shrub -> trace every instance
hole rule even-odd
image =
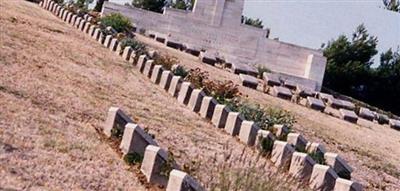
[[[186,71],[186,69],[182,66],[179,65],[172,71],[174,75],[181,76],[183,78],[184,78],[188,75],[188,71]]]
[[[106,27],[110,26],[118,32],[125,32],[129,31],[132,27],[132,24],[129,19],[118,13],[111,13],[111,14],[104,17],[100,19],[102,25]]]
[[[274,141],[268,138],[258,137],[260,145],[258,145],[258,149],[260,152],[262,156],[266,156],[270,154],[273,148]]]
[[[223,103],[230,101],[239,97],[240,95],[239,91],[238,86],[231,81],[223,81],[225,82],[217,81],[213,81],[207,80],[204,86],[204,90],[206,94],[210,95],[215,98],[218,102]]]
[[[187,81],[191,82],[194,86],[194,87],[198,89],[199,88],[203,88],[205,85],[205,81],[209,80],[208,79],[208,72],[202,71],[198,68],[194,69],[191,69],[185,79]],[[206,93],[207,95],[207,92]]]
[[[135,51],[136,55],[140,56],[141,55],[146,53],[146,46],[142,43],[132,38],[125,38],[120,42],[121,50],[121,54],[125,47],[129,46]]]
[[[168,55],[164,55],[156,54],[155,58],[153,60],[155,65],[162,65],[164,69],[168,70],[172,70],[172,66],[179,63],[179,60],[175,57]]]
[[[268,127],[271,127],[276,124],[285,124],[288,128],[292,128],[294,123],[296,122],[295,118],[290,112],[277,108],[273,108],[271,107],[266,109],[266,112],[269,117],[268,122]]]
[[[260,127],[262,129],[267,129],[269,126],[269,121],[270,117],[263,108],[259,107],[261,106],[257,104],[256,105],[252,105],[247,103],[242,103],[238,105],[236,109],[233,109],[241,113],[246,120],[254,121],[256,125]]]
[[[262,78],[264,73],[264,72],[271,73],[271,70],[267,68],[264,66],[259,66],[257,67],[258,73],[259,78]]]
[[[143,156],[139,155],[141,154],[135,153],[128,153],[130,154],[126,154],[123,159],[128,165],[133,165],[142,163],[143,159]]]
[[[168,157],[167,161],[166,161],[161,165],[160,174],[162,176],[169,177],[170,172],[174,169],[176,163],[175,162],[174,156],[172,152],[170,151],[168,151]]]
[[[309,156],[318,164],[325,165],[326,163],[323,153],[319,152],[311,152],[313,153],[309,153]]]

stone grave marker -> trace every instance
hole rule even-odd
[[[213,115],[211,121],[217,128],[223,128],[225,127],[228,115],[228,114],[230,111],[230,109],[225,105],[221,104],[217,104],[214,109]]]
[[[306,147],[308,142],[301,134],[297,133],[289,133],[287,137],[287,142],[299,151],[304,152],[306,151]]]
[[[212,119],[215,107],[218,103],[213,97],[207,96],[205,97],[204,97],[201,105],[199,113],[201,117],[208,119]]]
[[[182,83],[183,83],[182,77],[180,76],[173,76],[171,80],[170,86],[168,90],[168,93],[174,97],[177,97]]]
[[[292,157],[289,170],[289,174],[290,174],[296,178],[302,180],[300,181],[308,182],[310,179],[313,169],[313,167],[316,163],[312,158],[305,153],[299,152],[294,152],[292,156]]]
[[[286,142],[276,140],[274,143],[271,156],[271,160],[274,164],[277,167],[281,168],[285,168],[289,166],[291,161],[292,155],[295,151],[295,150],[291,145]]]
[[[275,86],[272,88],[271,95],[272,95],[276,97],[288,100],[291,100],[292,96],[292,95],[291,91],[287,88],[279,86]]]
[[[240,141],[248,145],[249,146],[253,146],[255,143],[257,136],[257,134],[260,129],[253,121],[243,121],[241,125],[239,133],[239,137]]]
[[[346,161],[341,158],[338,154],[334,153],[328,153],[330,152],[326,153],[325,152],[324,157],[327,165],[328,165],[336,172],[339,177],[343,178],[350,179],[353,169],[348,165]]]
[[[224,130],[229,134],[233,136],[235,136],[239,134],[241,125],[244,120],[244,117],[238,112],[229,112],[228,115],[226,124]]]
[[[325,109],[325,105],[323,101],[319,99],[312,97],[307,97],[307,101],[306,106],[312,109],[317,110],[323,112]]]
[[[173,77],[172,72],[168,70],[164,71],[163,70],[161,77],[160,83],[159,85],[165,90],[169,90],[169,89],[171,82],[171,81]]]
[[[110,107],[105,124],[103,130],[104,134],[108,137],[111,137],[113,129],[123,132],[127,123],[133,123],[133,121],[120,109],[116,107]]]
[[[162,65],[155,65],[153,69],[153,71],[151,77],[151,81],[156,84],[159,84],[160,82],[161,77],[163,70]]]
[[[354,111],[352,111],[345,109],[339,109],[340,114],[340,118],[344,120],[348,121],[352,123],[357,123],[358,119],[358,117]]]
[[[168,180],[166,176],[161,174],[163,166],[167,163],[168,159],[168,155],[166,151],[157,146],[152,145],[148,145],[145,150],[145,152],[143,160],[141,167],[141,172],[145,175],[146,179],[149,183],[158,184],[158,185],[167,186]]]
[[[336,179],[338,178],[337,174],[335,173],[333,169],[328,166],[325,165],[315,164],[313,168],[313,169],[310,180],[310,186],[312,189],[325,190],[333,190],[336,183]]]
[[[158,146],[158,144],[154,141],[152,137],[145,132],[141,127],[136,124],[130,123],[128,123],[125,127],[125,128],[120,146],[121,151],[124,155],[134,153],[136,153],[143,157],[147,146],[150,145]]]
[[[243,86],[248,87],[253,89],[257,89],[258,83],[258,79],[252,76],[247,75],[243,74],[239,74],[239,77]]]
[[[198,112],[200,111],[201,104],[203,99],[206,95],[203,90],[199,89],[194,89],[191,94],[188,104],[188,106],[191,111]]]
[[[363,186],[359,183],[351,181],[352,180],[348,180],[341,178],[337,178],[335,184],[334,191],[361,191],[363,190]]]
[[[182,171],[176,170],[175,169],[170,172],[168,183],[166,190],[167,191],[205,191],[205,189],[197,182],[190,176],[186,173]]]
[[[182,104],[187,105],[191,96],[192,92],[194,88],[194,86],[189,82],[183,82],[180,89],[177,100],[178,100],[178,102]]]
[[[375,117],[371,110],[368,110],[370,109],[364,107],[360,107],[359,111],[359,115],[360,117],[368,120],[373,121],[373,120]]]

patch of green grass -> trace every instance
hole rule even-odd
[[[141,164],[143,160],[143,156],[137,153],[128,153],[130,154],[126,154],[123,158],[124,161],[129,165]]]

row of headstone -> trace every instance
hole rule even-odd
[[[226,132],[234,136],[238,136],[240,141],[250,146],[260,147],[263,138],[274,139],[274,135],[268,131],[262,130],[252,121],[246,121],[240,113],[232,112],[227,106],[220,104],[213,98],[208,96],[200,89],[195,89],[193,85],[189,82],[184,82],[180,76],[175,76],[171,71],[165,70],[159,65],[154,65],[154,62],[145,55],[141,55],[136,59],[137,55],[131,47],[125,47],[121,56],[120,52],[121,48],[117,39],[110,36],[101,37],[99,29],[94,26],[90,26],[88,31],[84,31],[106,47],[115,52],[137,68],[142,73],[148,77],[154,83],[158,84],[181,103],[188,106],[191,110],[196,112],[204,118],[209,119],[217,128],[224,128]],[[304,153],[297,153],[294,155],[296,149],[305,148],[313,152],[323,152],[326,160],[328,164],[326,173],[320,173],[314,164],[309,180],[310,184],[313,188],[319,188],[328,185],[334,185],[335,190],[361,190],[360,184],[350,181],[346,181],[336,175],[334,181],[329,181],[327,173],[335,172],[336,173],[343,172],[349,176],[353,170],[337,154],[329,153],[325,153],[323,147],[317,143],[313,143],[309,144],[300,134],[287,134],[288,142],[274,141],[271,159],[276,166],[282,166],[286,164],[285,161],[298,161],[298,159],[289,159],[293,156],[309,156]],[[124,132],[120,147],[124,155],[134,151],[139,154],[143,153],[145,159],[151,163],[144,166],[142,171],[146,176],[149,182],[153,181],[151,172],[156,171],[157,166],[155,160],[160,161],[165,161],[165,151],[158,147],[152,138],[145,133],[141,128],[134,124],[122,111],[117,108],[111,108],[104,128],[104,132],[107,136],[111,136],[113,128],[119,128],[120,131]],[[284,126],[275,126],[276,129],[275,136],[280,137],[287,133]],[[296,174],[294,169],[300,169],[298,163],[292,162],[288,163],[292,167],[292,174]],[[156,183],[166,184],[165,179],[158,177],[154,178]],[[187,175],[174,171],[175,175],[191,180]],[[310,162],[310,157],[305,157]],[[150,153],[146,155],[146,150]]]
[[[122,138],[119,147],[124,156],[130,154],[134,154],[143,157],[143,158],[140,170],[145,176],[148,182],[166,187],[166,191],[204,191],[203,187],[188,174],[178,169],[176,164],[172,164],[172,171],[169,172],[169,176],[162,175],[163,166],[165,166],[168,161],[168,156],[167,151],[159,147],[155,140],[138,125],[133,122],[121,109],[115,107],[111,107],[108,112],[107,118],[103,130],[104,134],[108,137],[113,136],[113,132],[122,132]],[[86,24],[87,17],[84,19],[67,11],[53,1],[49,0],[44,0],[39,3],[40,6],[48,10],[79,29],[93,36],[97,34],[95,39],[102,43],[106,47],[116,52],[116,47],[118,43],[116,39],[109,36],[103,37],[103,41],[100,41],[99,29],[90,24]],[[124,51],[123,55],[127,57],[130,55],[128,46]]]
[[[400,130],[400,121],[395,119],[390,119],[387,115],[374,112],[369,109],[364,107],[360,107],[357,115],[356,111],[355,113],[356,107],[352,102],[336,98],[329,94],[315,91],[289,81],[285,81],[280,79],[278,75],[264,73],[263,76],[264,91],[267,92],[276,97],[297,102],[297,99],[302,98],[306,98],[306,107],[319,111],[324,112],[327,105],[328,106],[339,110],[339,114],[341,119],[354,123],[357,123],[359,117],[371,121],[376,121],[381,124],[388,124],[392,128]],[[256,78],[252,79],[240,77],[243,86],[246,86],[255,89],[258,85],[259,82]],[[247,84],[252,84],[251,86]]]
[[[135,67],[154,83],[159,85],[172,96],[176,98],[178,102],[186,106],[191,110],[197,113],[202,117],[208,119],[215,127],[224,129],[226,133],[238,137],[240,141],[249,146],[259,148],[264,139],[271,139],[274,145],[272,151],[271,159],[277,167],[290,166],[289,170],[290,174],[303,180],[307,180],[312,188],[330,188],[327,190],[362,190],[362,186],[355,182],[344,179],[350,177],[352,169],[341,157],[334,153],[325,153],[325,149],[319,143],[308,143],[299,133],[288,133],[287,127],[281,126],[275,126],[276,130],[275,135],[271,132],[260,129],[253,121],[247,121],[240,113],[231,111],[226,105],[220,104],[212,97],[206,95],[201,89],[197,89],[189,82],[183,81],[181,77],[173,75],[171,71],[163,69],[161,65],[154,65],[153,60],[148,59],[146,55],[140,55]],[[306,153],[296,152],[296,150],[303,150],[306,149],[311,153],[320,152],[328,165],[319,165]],[[287,142],[275,140],[275,137],[280,137],[287,136]],[[343,174],[343,179],[336,174]]]

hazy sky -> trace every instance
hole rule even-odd
[[[396,49],[400,44],[400,14],[382,9],[382,0],[245,0],[244,15],[259,18],[263,20],[264,26],[271,29],[270,38],[278,37],[282,41],[318,49],[324,43],[343,34],[350,36],[351,34],[359,24],[364,23],[369,33],[378,37],[378,49],[380,52],[385,51],[390,48]],[[109,0],[112,2],[123,4],[127,2],[131,2],[131,0]],[[375,61],[380,60],[376,56]]]

